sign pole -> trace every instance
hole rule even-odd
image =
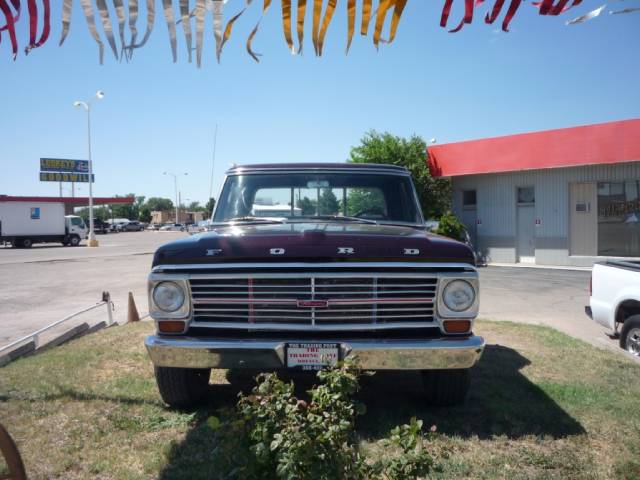
[[[62,197],[63,195],[62,188],[62,182],[59,182],[59,197],[63,198]]]
[[[92,157],[91,150],[91,104],[90,101],[87,105],[87,130],[88,152],[89,176],[89,226],[88,247],[98,247],[98,243],[95,237],[94,226],[93,197],[92,189],[93,179]]]

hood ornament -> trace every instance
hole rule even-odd
[[[420,254],[420,250],[419,249],[405,248],[404,250],[404,254],[407,255],[418,255]]]
[[[285,253],[285,249],[283,248],[271,248],[270,250],[270,254],[273,255],[284,255]]]
[[[355,253],[355,249],[351,247],[338,247],[338,254],[353,254]]]
[[[219,255],[224,251],[221,249],[207,249],[206,252],[206,256],[215,256]]]

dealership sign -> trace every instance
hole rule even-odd
[[[89,161],[85,160],[57,159],[53,158],[40,158],[40,181],[82,183],[95,182],[95,175],[89,175]]]
[[[40,181],[61,182],[85,183],[89,183],[89,174],[69,173],[45,172],[40,172]],[[95,182],[95,174],[92,177],[92,182]]]
[[[40,172],[56,172],[79,173],[89,174],[89,162],[85,160],[53,159],[55,158],[40,158]]]

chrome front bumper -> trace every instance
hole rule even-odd
[[[189,368],[254,369],[279,369],[285,367],[285,348],[288,343],[311,343],[307,340],[260,340],[149,336],[145,340],[146,347],[155,366]],[[360,368],[371,370],[461,369],[472,367],[479,360],[485,345],[484,338],[477,336],[413,340],[392,340],[388,339],[346,340],[334,341],[340,345],[340,359],[355,358]],[[323,343],[335,343],[325,340],[319,340]]]

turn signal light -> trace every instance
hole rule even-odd
[[[185,321],[158,321],[158,329],[160,333],[172,333],[170,334],[182,333],[185,329]]]
[[[446,333],[467,333],[471,328],[471,320],[448,320],[444,322],[443,327]]]

